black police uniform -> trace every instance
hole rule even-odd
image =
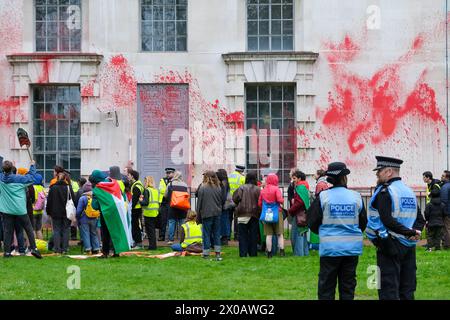
[[[375,243],[377,246],[377,264],[380,269],[381,275],[381,285],[378,291],[380,300],[410,300],[414,299],[414,293],[416,289],[416,248],[403,245],[400,241],[389,234],[388,238],[382,241],[378,239]],[[415,230],[422,230],[425,224],[425,221],[420,211],[420,207],[417,208],[417,216],[412,230],[406,227],[395,219],[392,215],[392,201],[391,196],[388,190],[388,186],[395,181],[401,180],[400,176],[391,179],[385,183],[373,202],[372,206],[377,209],[382,223],[388,230],[407,237],[416,236]],[[386,157],[376,157],[378,161],[378,165],[374,170],[379,170],[386,167],[392,167],[399,168],[403,160]]]

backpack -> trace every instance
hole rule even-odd
[[[260,218],[260,221],[267,223],[278,223],[278,215],[280,206],[278,202],[271,203],[267,203],[267,202],[263,200],[262,210]]]
[[[186,211],[190,209],[190,194],[186,191],[178,191],[172,190],[172,193],[170,203],[170,207]]]
[[[98,218],[100,215],[100,211],[96,210],[95,211],[92,207],[92,197],[88,196],[87,197],[87,201],[88,199],[87,205],[85,209],[85,213],[88,218]]]
[[[41,211],[44,209],[45,205],[46,196],[44,190],[37,192],[37,197],[35,202],[33,206],[33,210],[36,211]]]

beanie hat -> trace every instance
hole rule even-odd
[[[17,174],[22,175],[26,175],[28,173],[28,169],[22,167],[17,169]]]

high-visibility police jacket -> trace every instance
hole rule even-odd
[[[143,215],[146,217],[157,217],[159,212],[159,195],[158,190],[154,188],[148,187],[147,190],[149,194],[149,202],[148,206],[144,207],[143,208]]]
[[[131,189],[132,194],[133,194],[134,196],[133,191],[136,186],[140,191],[141,195],[143,195],[144,191],[144,187],[141,181],[139,179],[132,184]],[[138,200],[138,203],[134,206],[134,202],[133,205],[136,210],[141,208],[141,206]]]
[[[229,187],[230,185],[230,192],[232,196],[234,193],[240,186],[245,184],[245,176],[240,173],[241,172],[235,171],[228,177]]]
[[[121,180],[116,180],[118,183],[121,190],[122,194],[125,194],[125,186],[123,181]]]
[[[79,185],[76,181],[72,180],[71,181],[71,185],[74,193],[77,193],[79,189]]]
[[[417,201],[414,192],[400,180],[396,180],[391,183],[387,187],[387,189],[392,200],[392,217],[406,227],[412,229],[417,216]],[[383,185],[378,186],[369,202],[368,215],[368,222],[366,230],[366,234],[371,241],[375,240],[377,236],[381,238],[386,238],[389,234],[400,241],[404,246],[412,247],[416,245],[417,241],[408,239],[403,235],[398,234],[386,228],[381,221],[378,210],[373,207],[373,204],[379,192],[386,186]]]
[[[33,185],[35,196],[34,198],[36,203],[37,199],[38,201],[38,195],[39,193],[44,191],[44,187],[41,185]],[[43,210],[33,210],[33,213],[34,215],[43,214]],[[34,206],[34,203],[33,204]]]
[[[181,245],[183,249],[190,245],[190,244],[197,243],[202,243],[202,225],[198,224],[194,221],[189,221],[182,225],[182,227],[185,235],[184,240],[181,244]]]
[[[363,207],[363,202],[360,194],[344,187],[335,187],[328,190],[324,190],[319,194],[321,207],[323,212],[323,218],[321,226],[319,228],[319,235],[320,239],[319,252],[319,256],[329,256],[333,257],[340,256],[357,256],[362,254],[363,248],[363,235],[359,225],[359,216]]]
[[[430,194],[432,189],[435,188],[439,189],[440,191],[441,187],[439,184],[440,183],[434,183],[430,188],[430,184],[427,184],[426,193],[426,204],[430,203],[431,199],[431,198]]]
[[[163,200],[163,198],[167,188],[167,184],[165,179],[163,178],[161,178],[159,185],[159,203],[161,204]]]

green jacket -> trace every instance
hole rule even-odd
[[[6,174],[0,173],[0,212],[13,215],[27,215],[26,200],[26,189],[34,183],[36,171],[34,166],[30,166],[29,172],[25,176],[14,174]]]

